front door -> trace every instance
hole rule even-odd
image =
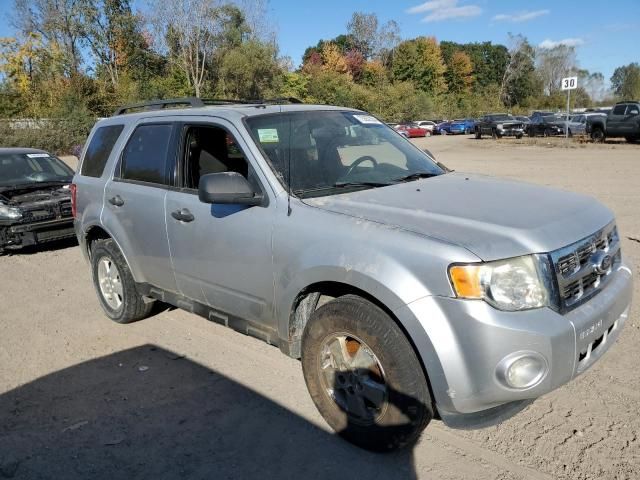
[[[187,297],[239,318],[275,328],[273,312],[273,276],[271,246],[272,228],[275,205],[249,207],[238,205],[211,205],[199,201],[197,189],[200,175],[232,171],[241,173],[258,189],[266,192],[260,179],[244,152],[248,151],[245,144],[239,142],[240,136],[234,126],[222,120],[215,124],[209,120],[205,123],[184,123],[181,127],[182,147],[175,188],[168,192],[166,203],[166,221],[173,265],[179,290]]]

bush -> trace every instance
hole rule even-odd
[[[15,120],[0,120],[0,147],[21,147],[41,149],[59,155],[72,153],[76,146],[83,145],[96,119],[19,119]]]

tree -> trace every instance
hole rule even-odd
[[[418,88],[433,95],[438,95],[445,92],[447,87],[444,75],[446,68],[442,58],[440,48],[435,38],[420,37],[415,39],[402,42],[397,48],[393,61],[392,70],[394,79],[398,81],[411,81]]]
[[[398,44],[400,40],[399,33],[399,26],[395,21],[391,20],[381,26],[376,14],[372,13],[354,12],[350,20],[347,25],[348,37],[352,39],[353,49],[357,50],[363,55],[365,59],[370,59],[374,57],[381,60],[386,63],[393,50]]]
[[[626,100],[636,100],[640,99],[640,65],[634,62],[627,65],[616,68],[611,78],[612,89],[619,98]]]
[[[509,62],[505,70],[501,84],[501,90],[500,97],[502,101],[506,106],[511,107],[525,104],[528,97],[534,97],[540,94],[540,84],[536,75],[535,66],[535,50],[529,43],[526,38],[521,35],[509,35],[511,46],[509,53]]]
[[[322,70],[331,71],[340,74],[349,74],[349,69],[345,57],[338,46],[332,43],[325,43],[321,52],[322,60]]]
[[[95,0],[88,3],[82,13],[83,24],[82,33],[83,40],[89,47],[97,62],[98,66],[106,72],[113,87],[117,86],[121,72],[129,70],[130,66],[138,59],[138,50],[148,47],[140,30],[140,20],[132,12],[129,0]]]
[[[244,34],[248,29],[245,24],[243,14],[237,7],[229,5],[220,5],[217,0],[149,0],[152,11],[151,21],[154,26],[157,44],[160,49],[170,54],[184,74],[189,86],[197,97],[201,96],[207,74],[211,74],[211,67],[219,49],[235,48],[244,38]]]
[[[480,87],[485,87],[489,85],[496,85],[500,86],[504,77],[504,73],[509,61],[509,53],[507,48],[502,45],[495,45],[489,42],[461,44],[444,41],[440,43],[443,58],[446,64],[449,65],[454,52],[461,51],[469,55],[474,69],[473,73],[476,85]]]
[[[587,70],[582,69],[578,71],[578,82],[584,89],[586,93],[593,102],[597,102],[602,101],[605,97],[607,92],[605,87],[603,74],[599,72],[595,72],[591,73]]]
[[[550,95],[561,89],[561,79],[568,76],[576,69],[577,65],[575,47],[561,44],[551,48],[539,48],[536,53],[537,69],[539,75],[543,83],[543,87],[546,94]]]
[[[254,39],[243,43],[225,53],[219,69],[219,91],[225,98],[252,99],[259,99],[268,97],[277,76],[281,73],[278,63],[275,49],[270,45]]]
[[[25,36],[32,33],[39,33],[45,42],[57,46],[63,54],[65,61],[65,74],[69,76],[78,74],[83,62],[81,46],[82,32],[82,12],[90,0],[15,0],[14,13],[12,20],[13,25]]]
[[[457,51],[453,55],[445,73],[445,77],[447,81],[448,91],[455,94],[468,93],[473,82],[473,66],[470,57],[465,52]]]

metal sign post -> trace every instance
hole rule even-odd
[[[565,128],[565,138],[568,138],[569,125],[570,103],[570,94],[571,90],[577,88],[577,77],[567,77],[562,79],[561,84],[561,89],[567,91],[567,112]]]

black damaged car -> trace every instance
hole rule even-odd
[[[41,150],[22,148],[0,148],[0,254],[8,250],[41,243],[75,237],[71,201],[71,183],[74,172],[63,161]]]

